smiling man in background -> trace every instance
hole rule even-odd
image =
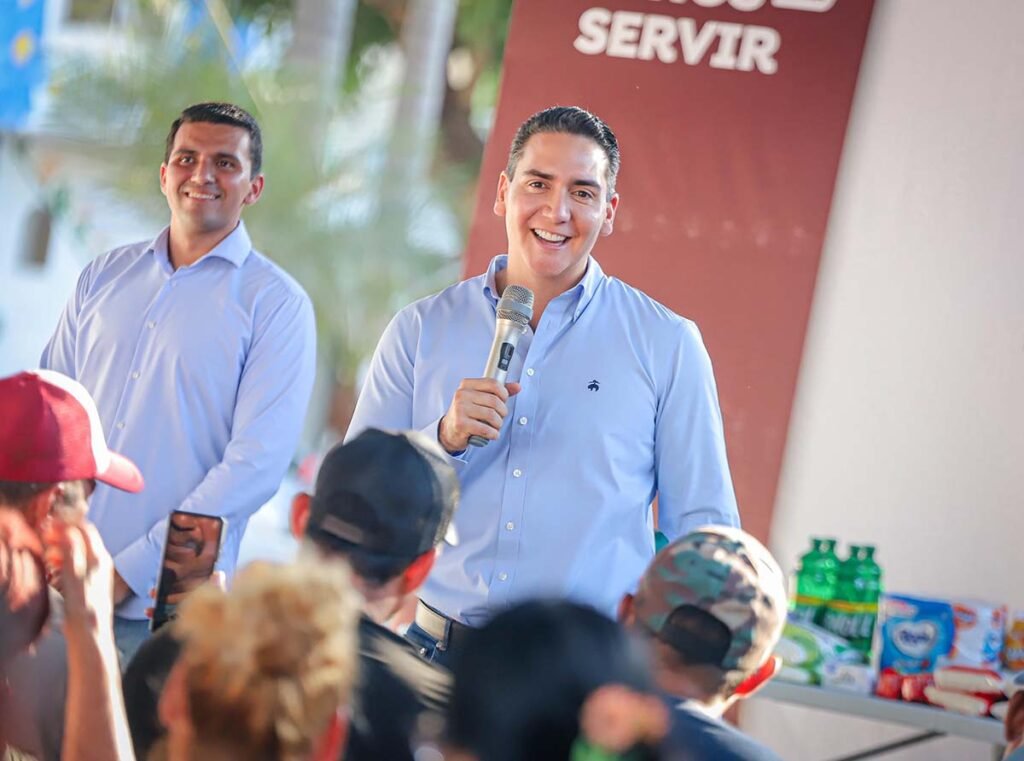
[[[147,592],[155,586],[168,516],[176,509],[227,518],[226,536],[217,568],[231,574],[248,517],[274,493],[294,453],[312,388],[315,360],[315,328],[311,301],[299,285],[274,263],[254,250],[241,217],[242,209],[257,202],[264,188],[261,130],[253,117],[243,109],[226,103],[202,103],[187,107],[169,129],[159,183],[170,210],[170,224],[151,241],[120,247],[95,259],[83,271],[42,357],[42,366],[60,371],[80,381],[95,398],[111,446],[136,461],[147,483],[146,493],[137,498],[100,485],[91,500],[91,516],[115,561],[115,631],[123,664],[147,635]]]
[[[613,615],[620,596],[634,585],[655,552],[651,501],[658,494],[660,529],[671,539],[704,524],[739,525],[711,364],[696,326],[620,280],[606,275],[591,254],[599,239],[612,233],[619,197],[615,189],[621,154],[614,133],[600,118],[580,108],[558,106],[534,114],[519,127],[498,183],[494,211],[504,219],[509,253],[494,257],[487,272],[406,307],[395,317],[379,342],[347,436],[349,440],[367,427],[417,429],[438,440],[461,479],[463,496],[455,519],[461,542],[439,558],[424,587],[410,638],[434,659],[446,662],[466,626],[479,626],[517,601],[538,596],[568,597]],[[532,319],[511,360],[507,384],[477,377],[492,344],[498,299],[509,284],[530,288],[535,298]],[[471,435],[489,440],[488,447],[470,446]]]

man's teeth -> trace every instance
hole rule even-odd
[[[193,192],[189,192],[185,194],[193,198],[204,200],[212,200],[218,197],[214,194],[201,193]]]
[[[567,240],[567,236],[559,235],[535,228],[534,234],[543,240],[554,243],[561,243]]]

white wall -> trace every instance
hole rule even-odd
[[[964,595],[1024,606],[1024,229],[1024,3],[1011,0],[878,0],[856,95],[809,330],[773,524],[771,548],[789,571],[812,533],[877,543],[887,589],[943,596]],[[743,725],[791,760],[831,758],[911,731],[756,700],[745,711]],[[965,741],[942,740],[885,757],[895,759],[984,758],[985,747]]]
[[[149,220],[111,192],[98,186],[104,179],[102,164],[97,165],[77,156],[65,146],[50,139],[34,136],[20,139],[4,136],[0,141],[0,377],[37,366],[42,349],[51,334],[62,309],[73,290],[80,270],[91,259],[117,245],[154,236],[164,222]],[[59,187],[66,188],[69,199],[67,210],[54,221],[48,258],[42,267],[27,263],[23,244],[27,217],[46,195]],[[158,191],[154,168],[154,193]]]

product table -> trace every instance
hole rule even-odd
[[[956,736],[987,742],[993,746],[993,759],[1001,759],[1004,742],[1003,724],[996,719],[971,717],[928,705],[891,700],[820,687],[788,683],[777,679],[768,683],[754,697],[799,705],[816,709],[912,727],[923,731],[904,739],[869,748],[854,754],[835,758],[829,761],[853,761],[880,756],[892,751],[944,736]]]

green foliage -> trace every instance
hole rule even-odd
[[[166,205],[157,188],[157,169],[163,158],[165,137],[171,123],[185,105],[206,100],[230,100],[254,112],[264,132],[264,173],[268,180],[263,198],[244,215],[255,246],[290,271],[310,293],[317,310],[322,358],[331,363],[341,383],[352,383],[359,364],[372,350],[387,321],[401,305],[450,281],[457,275],[457,264],[428,242],[415,242],[408,234],[433,195],[428,187],[412,195],[381,188],[370,159],[386,149],[386,129],[372,149],[355,155],[325,151],[331,125],[352,117],[343,107],[327,114],[304,81],[285,68],[241,71],[211,25],[184,39],[168,29],[168,21],[155,6],[146,6],[124,53],[97,60],[93,58],[68,61],[56,69],[53,81],[54,118],[60,130],[82,139],[91,154],[102,159],[110,174],[104,180],[157,217],[166,216]],[[338,209],[365,207],[368,214],[337,214]]]

